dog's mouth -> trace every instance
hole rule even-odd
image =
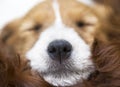
[[[81,40],[79,43],[81,44],[77,44],[77,43],[70,40],[66,40],[60,39],[54,40],[44,43],[43,44],[43,40],[40,39],[40,42],[36,43],[34,47],[27,53],[27,58],[30,59],[31,63],[32,69],[37,71],[45,80],[46,81],[51,84],[55,86],[69,86],[74,84],[78,81],[83,81],[83,79],[87,79],[92,72],[94,71],[94,67],[93,63],[90,58],[91,54],[90,47],[83,42],[82,44]]]
[[[58,62],[54,63],[56,62],[50,64],[49,69],[48,67],[47,71],[43,72],[40,73],[41,77],[42,75],[44,79],[49,83],[56,86],[60,85],[60,86],[64,85],[62,86],[66,85],[67,86],[76,84],[78,82],[82,82],[83,80],[88,78],[91,73],[92,73],[94,69],[93,65],[90,65],[83,68],[77,67],[73,64],[72,60],[67,60],[61,63],[56,63]]]
[[[59,40],[55,40],[48,44],[48,45],[45,52],[39,51],[42,53],[36,53],[36,52],[35,50],[35,55],[33,55],[33,58],[31,54],[33,54],[34,49],[31,50],[33,51],[30,51],[28,55],[31,55],[27,57],[29,58],[30,56],[31,58],[30,57],[31,61],[31,65],[33,68],[34,69],[39,71],[43,76],[47,76],[49,75],[57,77],[60,77],[66,75],[66,76],[68,75],[77,74],[75,75],[80,75],[85,73],[90,72],[93,70],[93,65],[91,60],[90,59],[90,53],[87,47],[82,50],[77,50],[81,48],[77,47],[73,47],[73,45],[69,42],[66,40],[62,40],[63,39]],[[39,48],[34,48],[37,49]]]
[[[68,58],[70,59],[67,59],[63,61],[59,62],[61,61],[56,61],[52,60],[49,65],[49,62],[48,64],[49,66],[47,70],[43,72],[41,72],[41,74],[46,76],[49,75],[56,77],[64,77],[65,75],[65,78],[68,74],[68,76],[74,74],[78,75],[90,72],[92,72],[94,68],[92,64],[89,65],[89,64],[85,66],[84,67],[84,63],[80,65],[82,66],[80,67],[81,66],[76,67],[75,63],[74,65],[74,60],[71,59],[73,58]]]
[[[64,61],[60,61],[62,62],[56,61],[52,61],[49,65],[49,67],[47,71],[49,73],[54,73],[52,74],[59,72],[57,73],[65,72],[63,73],[68,72],[73,72],[74,71],[73,68],[72,62],[70,60],[66,60]]]

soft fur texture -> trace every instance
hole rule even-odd
[[[88,80],[86,80],[82,83],[80,83],[74,86],[69,86],[72,87],[119,87],[120,85],[120,69],[119,64],[120,66],[120,45],[119,47],[120,42],[111,43],[109,44],[98,44],[103,42],[96,42],[94,43],[93,58],[96,68],[96,72],[92,73]],[[1,49],[0,50],[0,87],[55,87],[50,85],[40,78],[38,78],[39,76],[36,77],[36,76],[32,74],[26,62],[21,60],[19,56],[13,53],[13,49],[12,51],[0,44],[0,46],[4,47]]]
[[[92,54],[94,54],[91,57],[96,68],[96,71],[89,76],[89,78],[82,83],[81,82],[77,84],[74,86],[69,86],[72,87],[120,87],[120,27],[119,22],[120,20],[119,15],[116,15],[116,12],[119,13],[119,10],[117,10],[114,8],[112,8],[112,12],[105,18],[107,19],[101,19],[101,24],[99,27],[99,33],[97,30],[95,40],[93,46]],[[0,52],[0,86],[3,87],[54,87],[45,82],[43,79],[37,77],[39,77],[40,76],[36,76],[29,68],[26,68],[26,62],[18,58],[20,57],[10,51],[9,50],[6,46],[4,47],[2,43],[0,46],[1,46],[0,48],[2,48]],[[108,7],[112,5],[108,4]],[[8,49],[6,50],[5,50],[6,48]]]
[[[42,79],[38,78],[40,76],[36,76],[38,75],[36,74],[32,72],[31,72],[30,68],[28,64],[28,61],[24,60],[23,61],[21,57],[20,59],[20,56],[14,52],[14,50],[0,42],[0,87],[49,87],[49,84],[45,83]]]
[[[42,77],[43,78],[49,83],[55,86],[70,86],[75,84],[79,81],[83,82],[83,79],[87,79],[90,74],[90,73],[94,71],[94,66],[90,58],[91,54],[91,47],[93,42],[95,30],[98,24],[98,21],[96,15],[93,10],[89,7],[81,3],[76,0],[45,0],[45,1],[41,3],[36,6],[25,16],[19,20],[13,22],[9,24],[4,29],[1,36],[3,41],[7,44],[14,47],[16,51],[24,55],[28,55],[25,57],[30,60],[30,63],[33,70],[37,70]],[[47,51],[49,44],[56,40],[64,40],[69,42],[72,46],[72,51],[70,55],[67,60],[62,61],[62,65],[58,62],[53,60],[49,55],[48,51]]]
[[[79,84],[73,87],[75,87],[120,87],[120,42],[112,43],[108,45],[109,44],[98,44],[101,42],[97,43],[96,41],[95,46],[95,47],[93,51],[93,58],[96,68],[96,72],[93,73],[88,81],[85,81],[82,86],[79,85]]]

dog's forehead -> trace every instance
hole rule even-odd
[[[91,10],[88,5],[85,4],[78,0],[43,0],[43,2],[42,2],[37,5],[32,9],[31,10],[24,18],[24,20],[22,24],[22,28],[21,30],[29,29],[29,27],[31,27],[35,25],[35,23],[44,24],[45,27],[51,26],[52,24],[56,25],[56,24],[61,26],[61,24],[64,24],[70,26],[72,25],[72,22],[75,22],[80,20],[89,21],[88,19],[90,19],[87,17],[91,17],[94,16],[95,17],[95,14]],[[91,21],[93,20],[94,22],[93,18],[96,22],[96,18],[94,18],[93,17]],[[27,27],[26,25],[27,23]],[[31,26],[28,26],[29,25]]]
[[[60,21],[63,21],[61,20],[61,16],[63,16],[63,14],[62,13],[70,12],[69,11],[77,9],[78,11],[82,10],[89,5],[89,6],[93,4],[92,0],[84,0],[84,1],[83,0],[51,0],[52,1],[52,8],[53,8],[56,18],[56,22],[58,22],[58,21],[60,22]],[[78,10],[79,9],[79,10]]]
[[[73,10],[75,10],[79,12],[80,12],[81,9],[83,11],[84,8],[88,6],[83,5],[79,0],[52,0],[52,5],[54,12],[56,21],[55,19],[55,23],[59,23],[58,24],[62,23],[62,16],[67,13],[68,13]]]
[[[88,9],[89,11],[89,9],[93,4],[92,0],[84,0],[84,3],[83,0],[53,0],[52,3],[52,7],[53,7],[57,22],[58,21],[66,20],[64,19],[68,17],[66,16],[70,16],[68,15],[72,16],[70,18],[74,16],[78,16],[78,14],[80,18],[80,14],[81,15],[87,12]],[[90,12],[88,15],[91,14]],[[62,20],[60,20],[61,17]],[[70,15],[71,14],[72,14],[74,15]]]
[[[29,15],[30,16],[26,15],[29,17],[32,16],[38,19],[40,18],[40,20],[44,20],[45,22],[45,19],[54,18],[54,19],[58,18],[60,22],[60,18],[63,18],[60,16],[62,16],[67,13],[74,10],[75,11],[81,12],[79,11],[82,10],[86,7],[88,6],[83,3],[80,2],[83,0],[43,0],[43,2],[42,2],[36,6],[28,13]]]

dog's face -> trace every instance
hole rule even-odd
[[[7,44],[11,45],[20,52],[23,52],[31,62],[31,67],[32,65],[33,70],[37,70],[44,79],[49,83],[56,86],[66,86],[73,85],[78,82],[76,81],[81,81],[82,83],[82,79],[87,79],[89,75],[93,70],[94,72],[94,66],[91,60],[91,47],[94,40],[94,35],[98,22],[96,16],[92,10],[88,7],[75,0],[61,0],[55,1],[48,0],[41,3],[31,10],[26,16],[19,20],[17,20],[7,26],[4,30],[2,35],[3,39]]]

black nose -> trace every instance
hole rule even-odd
[[[50,57],[51,58],[54,60],[55,60],[61,63],[63,61],[69,58],[71,54],[72,50],[72,46],[68,41],[62,40],[56,40],[52,42],[51,42],[48,47],[48,50],[47,50]]]

